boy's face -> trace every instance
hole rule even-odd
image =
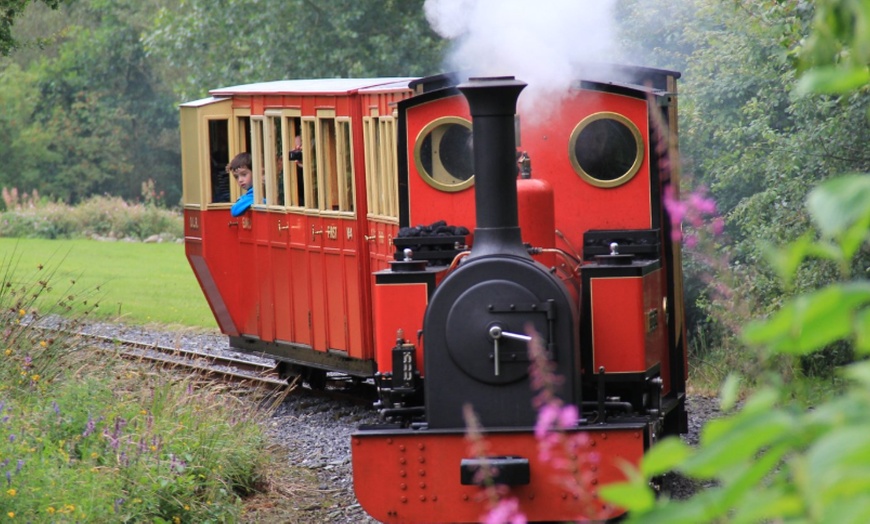
[[[233,176],[237,181],[243,193],[247,191],[252,185],[252,171],[246,167],[240,167],[233,171]]]

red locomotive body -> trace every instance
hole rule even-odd
[[[236,349],[272,355],[288,374],[301,372],[312,387],[322,387],[327,370],[375,381],[384,424],[359,428],[351,443],[356,491],[363,508],[383,522],[465,522],[478,520],[485,510],[473,472],[491,458],[504,466],[494,480],[508,486],[529,520],[599,519],[619,516],[621,509],[602,506],[591,487],[585,497],[559,484],[554,466],[537,457],[526,332],[530,325],[540,334],[549,359],[564,381],[557,398],[580,409],[580,421],[566,431],[591,443],[600,462],[579,465],[595,486],[622,479],[621,462],[635,463],[661,435],[686,431],[685,394],[686,360],[679,246],[673,243],[662,195],[668,185],[680,189],[669,158],[676,146],[676,73],[637,67],[589,68],[547,115],[515,113],[523,83],[508,78],[469,81],[445,75],[420,79],[307,80],[266,83],[214,90],[209,98],[181,106],[186,251],[220,328]],[[229,213],[239,193],[224,168],[242,150],[253,154],[254,205],[238,218]],[[463,405],[472,404],[490,447],[486,457],[474,457],[464,438]]]

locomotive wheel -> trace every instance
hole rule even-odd
[[[326,371],[324,370],[312,368],[308,368],[304,375],[306,382],[312,390],[324,390],[326,386]]]
[[[294,366],[286,362],[280,361],[277,365],[276,370],[280,378],[289,382],[294,378],[299,375],[298,369]]]

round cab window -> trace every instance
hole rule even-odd
[[[623,116],[615,113],[604,112],[591,115],[582,120],[572,132],[569,145],[569,153],[573,167],[580,177],[596,187],[616,187],[628,182],[639,170],[644,153],[643,143],[638,128],[629,120]]]
[[[450,192],[459,191],[471,186],[473,182],[472,125],[468,120],[456,117],[447,117],[434,120],[423,128],[417,138],[415,146],[415,160],[418,171],[425,182],[439,190]]]

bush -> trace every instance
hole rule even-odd
[[[183,237],[183,220],[180,212],[159,207],[152,204],[131,204],[118,197],[102,196],[93,197],[74,207],[59,203],[43,201],[36,196],[18,197],[17,192],[4,189],[3,193],[6,211],[0,214],[0,236],[20,238],[73,238],[86,237],[90,238],[143,240],[156,235],[163,240],[175,240]]]

